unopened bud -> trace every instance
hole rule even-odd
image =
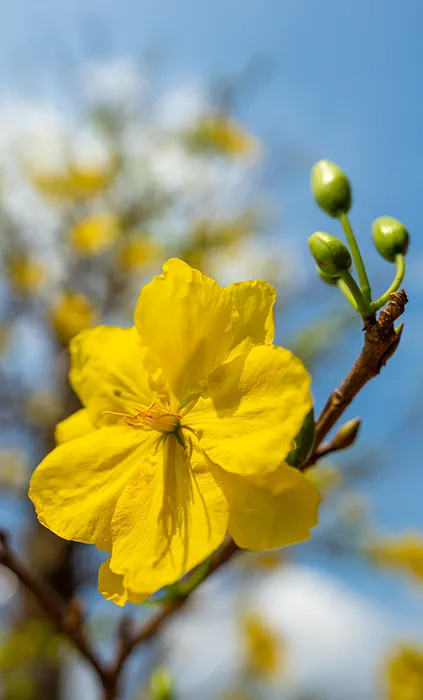
[[[172,700],[175,698],[174,691],[174,685],[170,674],[166,667],[162,666],[158,666],[152,673],[150,681],[150,691],[152,700]]]
[[[305,463],[310,456],[313,448],[315,435],[315,429],[314,412],[313,409],[306,415],[301,429],[295,439],[296,447],[290,452],[286,458],[286,462],[291,466],[298,467]]]
[[[311,174],[311,187],[314,198],[320,207],[329,215],[336,218],[343,214],[348,212],[351,206],[352,199],[350,182],[339,166],[327,160],[321,160],[314,165]]]
[[[352,262],[350,253],[344,243],[336,237],[324,232],[315,232],[308,240],[309,249],[315,260],[318,266],[326,275],[333,276],[339,276],[339,273],[350,268]]]
[[[338,430],[331,442],[333,451],[344,450],[351,446],[356,441],[361,424],[361,418],[354,418],[341,426]]]
[[[404,256],[407,252],[409,244],[409,233],[403,224],[394,218],[389,216],[383,216],[378,218],[373,222],[372,231],[372,235],[375,246],[380,255],[385,259],[391,262],[395,262],[396,256],[400,254]]]

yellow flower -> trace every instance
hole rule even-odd
[[[152,240],[152,238],[146,235],[134,235],[122,242],[119,252],[119,262],[124,271],[130,272],[154,263],[161,256],[162,250],[160,246]]]
[[[224,288],[176,258],[164,264],[163,271],[141,290],[133,328],[100,327],[80,333],[71,343],[71,383],[85,407],[58,426],[57,439],[60,444],[44,460],[33,474],[30,491],[40,522],[65,539],[91,543],[112,555],[99,571],[99,590],[120,605],[128,600],[140,600],[176,580],[206,558],[221,544],[228,530],[239,546],[248,549],[272,549],[304,540],[317,520],[318,491],[301,473],[281,462],[293,447],[295,438],[312,404],[309,375],[300,361],[287,350],[272,345],[275,291],[264,282],[245,282]]]
[[[421,700],[423,696],[423,649],[412,645],[403,645],[396,650],[391,656],[388,661],[386,672],[387,688],[387,700]]]
[[[117,162],[112,162],[107,165],[79,165],[75,163],[68,163],[61,169],[54,170],[50,169],[44,169],[35,165],[26,165],[26,171],[28,178],[32,185],[41,195],[54,199],[85,199],[97,196],[109,188],[113,181],[117,172]]]
[[[54,199],[60,199],[74,196],[74,192],[69,174],[66,169],[60,170],[46,170],[32,166],[27,166],[26,171],[29,181],[37,192],[42,195]]]
[[[274,630],[258,615],[254,614],[249,614],[242,621],[242,628],[244,640],[245,654],[245,663],[247,673],[263,678],[270,678],[276,674],[281,668],[281,640]]]
[[[51,321],[57,337],[65,345],[82,330],[88,328],[95,320],[96,316],[95,311],[91,302],[84,294],[80,293],[69,292],[62,295],[57,299],[51,310]]]
[[[236,121],[224,114],[217,114],[204,117],[200,119],[195,127],[189,135],[189,142],[193,148],[200,150],[213,150],[225,155],[237,158],[243,158],[249,155],[258,148],[258,141],[252,134],[247,131]]]
[[[9,258],[6,263],[8,276],[12,286],[18,293],[24,296],[28,296],[37,291],[45,280],[45,270],[44,265],[23,254],[19,256]]]
[[[117,173],[118,167],[117,159],[111,159],[109,163],[105,164],[80,164],[76,162],[70,164],[69,169],[69,174],[73,189],[76,195],[82,197],[90,197],[98,195],[110,187]]]
[[[415,577],[423,582],[423,537],[420,533],[411,531],[395,538],[380,540],[372,544],[368,549],[369,556],[375,563],[386,567],[403,569],[409,572]]]
[[[70,243],[79,254],[86,256],[94,256],[99,254],[113,246],[119,235],[119,223],[117,217],[111,212],[104,212],[94,214],[85,218],[72,229],[70,233]]]

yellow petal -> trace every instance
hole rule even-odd
[[[231,295],[233,303],[239,315],[239,320],[237,324],[237,331],[234,340],[234,346],[246,339],[250,339],[255,344],[272,344],[274,335],[274,320],[273,309],[276,298],[276,290],[271,286],[265,282],[259,280],[255,281],[238,283],[230,285],[227,289]]]
[[[140,408],[149,406],[159,393],[165,393],[165,385],[160,373],[147,358],[147,350],[142,347],[135,327],[128,329],[101,326],[81,332],[70,344],[71,362],[70,381],[83,404],[88,407],[90,419],[96,427],[112,420],[104,411],[112,411],[127,413],[136,407]],[[122,393],[134,396],[134,405],[120,397]]]
[[[106,599],[112,601],[119,606],[123,606],[127,602],[135,603],[136,604],[143,602],[148,596],[141,594],[135,594],[128,590],[124,585],[123,576],[115,574],[110,568],[110,557],[99,567],[98,580],[98,590]]]
[[[226,533],[228,517],[227,503],[211,472],[193,454],[191,464],[187,462],[187,454],[177,442],[175,436],[169,436],[149,462],[142,461],[133,479],[128,484],[117,505],[112,523],[113,546],[110,566],[113,572],[124,576],[125,586],[134,593],[151,594],[168,584],[173,583],[212,553],[221,543]]]
[[[110,530],[111,522],[118,498],[135,471],[139,470],[140,460],[144,455],[155,450],[158,433],[136,431],[126,426],[114,426],[101,428],[69,442],[64,442],[47,455],[35,471],[31,480],[29,495],[34,504],[40,522],[56,534],[65,539],[94,544],[99,548],[109,552],[112,546]]]
[[[304,541],[310,537],[310,529],[318,523],[318,506],[321,499],[317,489],[302,473],[284,464],[275,471],[260,478],[246,478],[220,470],[213,472],[229,503],[230,513],[228,528],[229,532],[237,544],[244,549],[257,550],[270,550]]]
[[[178,259],[171,259],[164,264],[162,274],[156,277],[141,290],[135,316],[135,321],[143,343],[152,349],[154,357],[166,376],[172,390],[181,402],[191,394],[198,392],[205,384],[208,376],[227,356],[233,343],[234,333],[234,323],[237,317],[229,292],[223,289],[213,280]]]
[[[276,346],[259,345],[220,366],[210,378],[209,389],[185,417],[184,422],[196,431],[202,448],[210,459],[223,469],[233,473],[254,475],[274,471],[294,446],[294,440],[302,425],[305,416],[313,405],[310,390],[310,378],[302,362],[286,350]]]
[[[80,409],[61,422],[57,424],[55,432],[55,439],[57,444],[60,444],[81,437],[94,430],[94,427],[89,418],[88,411],[85,409]]]

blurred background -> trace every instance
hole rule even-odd
[[[351,450],[323,461],[311,474],[325,495],[320,523],[309,543],[272,554],[244,554],[205,584],[152,645],[135,653],[128,667],[124,692],[128,700],[152,699],[150,676],[162,665],[171,675],[177,700],[355,700],[423,700],[423,548],[421,391],[423,246],[420,231],[423,143],[422,41],[423,5],[417,0],[357,0],[353,3],[330,0],[195,1],[189,0],[67,0],[15,0],[3,7],[0,35],[0,527],[8,529],[19,552],[68,600],[76,595],[85,608],[91,637],[107,657],[123,612],[97,594],[96,579],[101,552],[60,541],[37,526],[26,494],[31,471],[54,443],[54,425],[78,406],[67,383],[68,342],[81,329],[101,322],[129,325],[139,289],[170,256],[178,256],[224,283],[262,277],[278,288],[276,342],[296,351],[311,369],[317,410],[344,377],[362,344],[360,321],[337,291],[319,281],[307,249],[307,237],[317,229],[340,235],[337,221],[327,219],[314,203],[309,188],[309,169],[320,157],[339,162],[353,182],[354,204],[351,216],[377,297],[390,284],[395,270],[372,250],[370,231],[373,218],[387,213],[404,221],[413,236],[405,284],[410,298],[400,348],[381,375],[365,388],[345,416],[364,419],[358,441]],[[101,697],[92,672],[54,632],[8,571],[0,569],[0,698],[7,700],[96,700]],[[143,621],[152,608],[130,605],[130,616]]]

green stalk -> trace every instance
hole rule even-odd
[[[369,303],[365,300],[361,291],[351,274],[348,270],[343,270],[339,272],[339,274],[341,279],[344,283],[348,289],[352,296],[359,312],[364,319],[372,315],[373,313]]]
[[[371,289],[364,264],[359,247],[352,228],[350,222],[346,213],[342,213],[339,218],[344,230],[351,253],[357,273],[362,295],[365,301],[370,305],[371,299]]]
[[[396,274],[394,279],[392,283],[389,287],[380,298],[371,303],[371,308],[374,313],[375,312],[385,305],[389,300],[390,295],[394,292],[398,290],[403,280],[405,273],[405,260],[404,255],[398,254],[395,259],[396,265]]]
[[[337,282],[338,289],[339,289],[344,296],[353,307],[356,311],[358,311],[358,307],[356,302],[347,284],[343,280],[339,278]]]

